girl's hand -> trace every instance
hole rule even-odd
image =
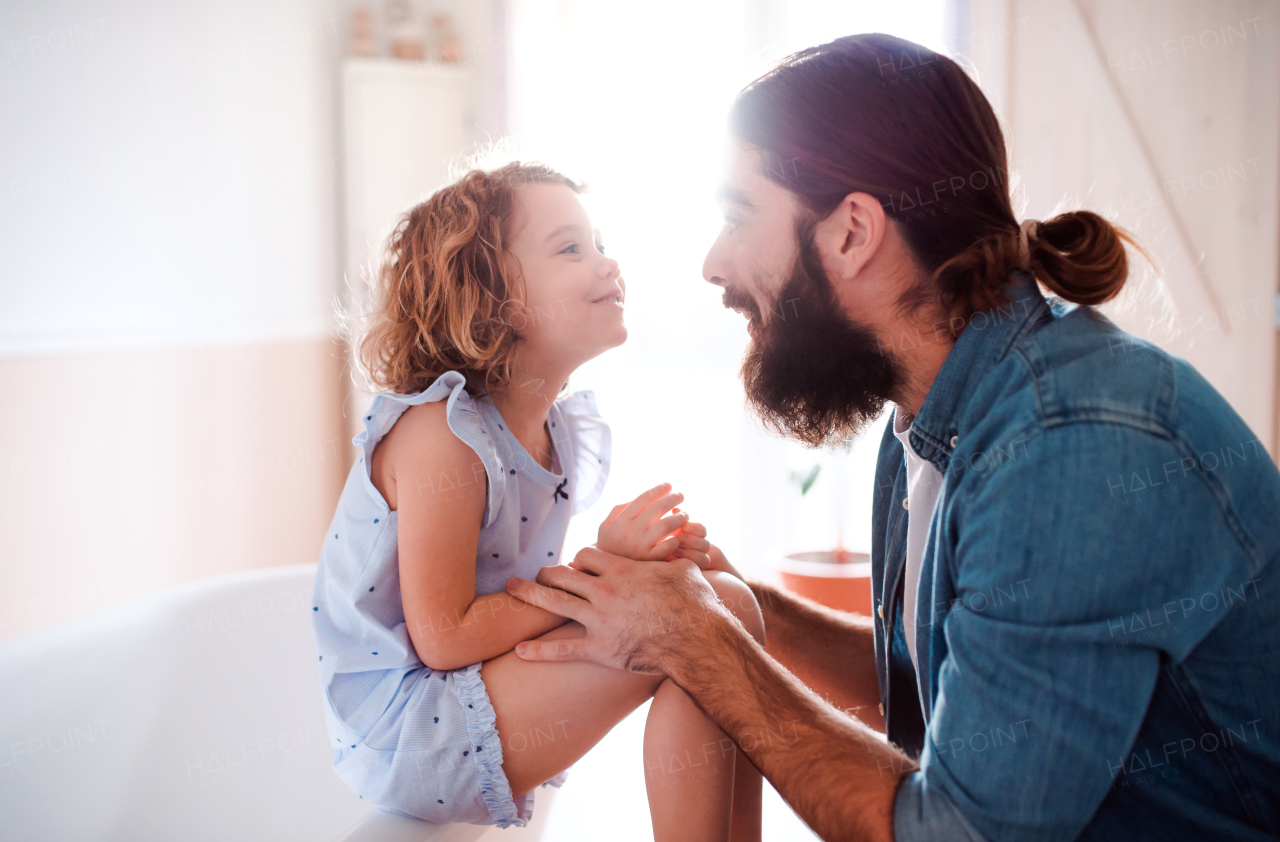
[[[728,560],[718,547],[707,540],[707,530],[704,524],[693,522],[687,522],[678,533],[679,548],[666,559],[670,561],[680,557],[692,561],[705,571],[720,571],[728,573],[742,580],[742,575]]]
[[[629,503],[615,506],[599,529],[596,547],[610,554],[638,560],[665,560],[677,551],[681,541],[675,533],[688,522],[688,514],[681,512],[662,517],[676,504],[683,500],[683,494],[672,492],[670,483],[664,483],[643,493]]]

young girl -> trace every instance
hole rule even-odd
[[[543,165],[514,163],[493,171],[474,170],[408,212],[387,241],[371,325],[359,342],[360,362],[380,388],[354,441],[363,452],[352,468],[321,552],[312,608],[324,705],[336,772],[360,797],[394,813],[434,821],[523,826],[531,816],[535,786],[563,783],[565,771],[631,711],[652,697],[645,735],[644,762],[655,840],[759,840],[760,775],[682,690],[662,676],[632,674],[582,662],[524,662],[511,651],[523,639],[580,637],[582,626],[507,595],[504,584],[513,576],[532,579],[540,567],[560,563],[568,519],[598,499],[609,469],[610,435],[588,391],[558,397],[576,367],[626,339],[623,314],[624,285],[617,262],[605,256],[571,180]],[[613,510],[599,531],[598,547],[655,564],[679,555],[705,562],[705,529],[672,508],[683,499],[664,484]],[[750,631],[762,640],[763,620],[748,588],[729,574],[708,572],[707,579]]]

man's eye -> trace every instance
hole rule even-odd
[[[741,224],[741,220],[725,215],[724,218],[725,223],[731,231],[735,229]]]
[[[580,254],[580,246],[576,243],[570,245],[564,249],[563,249],[561,253],[576,254]]]

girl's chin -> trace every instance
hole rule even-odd
[[[548,357],[575,361],[571,363],[576,367],[600,356],[611,349],[623,345],[629,336],[625,327],[619,326],[615,329],[607,332],[597,332],[589,338],[581,337],[570,346],[561,346],[554,349],[545,349]]]
[[[617,328],[611,331],[601,339],[597,346],[596,354],[598,355],[612,348],[618,347],[625,343],[628,337],[628,333],[627,328],[623,325],[618,325]]]
[[[625,341],[628,335],[628,330],[620,315],[617,319],[604,324],[597,324],[591,327],[591,335],[598,338],[600,342],[608,347],[612,347]]]

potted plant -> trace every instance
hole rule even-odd
[[[847,447],[834,451],[830,460],[832,515],[836,524],[834,548],[786,553],[773,565],[784,587],[793,592],[832,608],[868,615],[871,613],[870,559],[868,553],[852,551],[845,546],[845,518],[847,514],[850,452]],[[790,478],[802,501],[808,496],[822,473],[822,462],[817,462],[806,468],[791,471]]]

